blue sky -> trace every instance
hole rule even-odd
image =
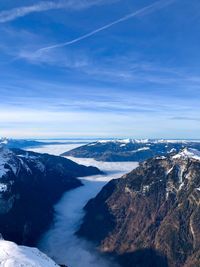
[[[61,0],[54,1],[10,0],[1,0],[0,7],[0,92],[1,97],[0,112],[0,135],[19,138],[28,137],[104,137],[167,138],[199,138],[200,126],[200,30],[200,0],[165,0],[161,1],[143,0]]]

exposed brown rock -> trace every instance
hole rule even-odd
[[[123,177],[122,179],[114,180],[104,187],[97,197],[89,202],[85,207],[86,215],[78,234],[96,242],[97,245],[102,252],[114,254],[118,258],[121,265],[127,267],[146,266],[193,267],[200,266],[200,161],[196,159],[188,157],[175,157],[171,156],[151,159],[145,162],[141,163],[139,167]]]

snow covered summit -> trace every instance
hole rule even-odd
[[[174,156],[172,157],[175,159],[186,159],[188,158],[198,160],[200,161],[200,151],[196,149],[190,148],[186,148],[184,149],[180,152]]]
[[[19,246],[12,242],[7,241],[3,240],[0,240],[0,267],[59,267],[54,261],[49,258],[44,254],[37,249],[23,246]]]

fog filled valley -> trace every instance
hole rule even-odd
[[[106,163],[108,162],[98,162],[92,159],[78,159],[70,157],[70,159],[87,166],[96,166],[106,174],[102,175],[96,175],[82,178],[83,186],[69,192],[66,192],[58,203],[54,207],[55,214],[54,215],[54,221],[50,229],[43,236],[38,245],[39,248],[58,263],[66,265],[70,267],[81,267],[85,266],[90,267],[111,267],[116,265],[111,259],[107,259],[97,252],[94,246],[83,239],[79,239],[75,234],[78,229],[84,214],[83,208],[89,200],[97,195],[97,194],[106,183],[112,179],[121,177],[124,174],[135,168],[138,164],[134,162],[126,162],[122,163],[114,162]],[[72,145],[57,146],[49,146],[36,148],[32,149],[36,152],[53,154],[56,153],[60,154],[66,151],[66,149],[71,149]],[[75,143],[74,147],[77,147]]]

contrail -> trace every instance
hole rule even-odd
[[[93,31],[79,37],[70,41],[65,42],[46,47],[40,49],[35,52],[36,53],[39,55],[43,52],[53,49],[63,47],[70,45],[71,45],[80,41],[88,38],[96,34],[122,22],[126,21],[134,17],[145,15],[149,13],[151,13],[159,9],[161,9],[168,5],[169,5],[175,1],[177,0],[159,0],[161,1],[157,1],[152,4],[145,7],[134,12],[128,14],[124,16],[119,19],[112,22],[108,24]]]

